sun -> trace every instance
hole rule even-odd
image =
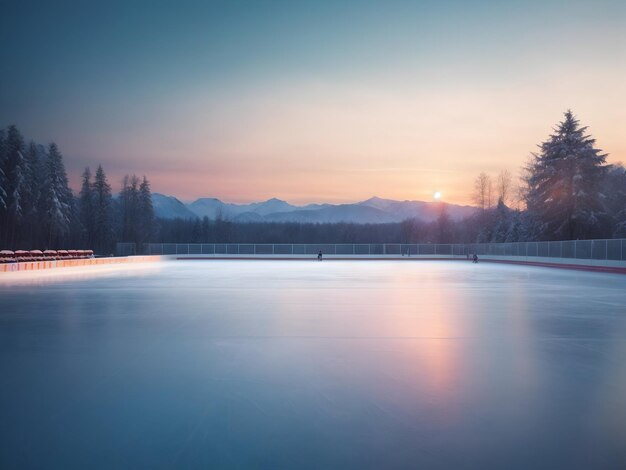
[[[436,200],[440,200],[442,197],[442,193],[440,191],[436,191],[435,193],[434,191],[433,198]]]

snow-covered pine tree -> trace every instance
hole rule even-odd
[[[138,243],[138,227],[139,191],[139,179],[134,175],[126,175],[123,180],[122,189],[120,192],[120,209],[121,223],[120,232],[122,236],[122,241]]]
[[[31,140],[26,151],[26,167],[27,171],[26,176],[26,196],[24,199],[24,212],[26,216],[30,216],[36,213],[43,180],[43,162],[46,156],[45,149]]]
[[[6,141],[5,172],[8,184],[7,189],[7,207],[11,215],[15,218],[21,217],[22,212],[22,196],[26,189],[25,186],[26,160],[24,156],[25,150],[24,140],[16,126],[12,125],[8,129]]]
[[[94,226],[94,248],[97,253],[106,254],[110,252],[113,237],[112,216],[112,200],[111,187],[108,182],[104,171],[101,165],[99,165],[95,175],[95,179],[93,185]]]
[[[41,203],[42,214],[47,233],[47,247],[60,246],[63,240],[63,236],[67,235],[70,231],[70,224],[72,216],[73,196],[68,186],[68,181],[61,154],[55,143],[49,145],[47,158],[45,164],[45,178],[42,190]]]
[[[94,206],[91,176],[91,172],[89,167],[86,167],[82,175],[82,181],[81,190],[78,197],[79,217],[81,225],[82,237],[86,247],[92,247],[95,233]]]
[[[478,243],[488,243],[492,241],[493,237],[494,230],[495,224],[495,209],[491,208],[477,213],[476,221],[478,222],[478,229],[477,236],[475,241]]]
[[[4,212],[7,206],[6,204],[7,194],[6,190],[7,188],[7,184],[6,176],[4,171],[6,158],[6,140],[5,133],[4,129],[0,129],[0,222],[3,222]],[[2,236],[0,233],[0,241],[2,240]]]
[[[39,206],[41,191],[43,184],[43,164],[46,155],[44,147],[31,141],[27,148],[25,156],[26,160],[25,191],[23,197],[23,227],[20,235],[26,246],[33,247],[38,245],[38,237],[40,225]]]
[[[557,127],[549,139],[540,145],[541,152],[534,154],[528,170],[526,198],[527,209],[540,225],[540,238],[548,240],[592,238],[607,235],[602,233],[607,216],[604,206],[604,196],[602,192],[601,182],[606,171],[605,163],[606,155],[594,147],[595,139],[585,134],[587,127],[579,127],[579,122],[570,110],[564,113],[565,118]]]
[[[606,188],[607,200],[606,204],[609,213],[612,217],[612,236],[617,237],[626,237],[626,168],[620,164],[610,166],[603,184]]]
[[[26,191],[26,182],[25,175],[27,171],[26,165],[24,140],[16,126],[12,125],[8,128],[4,142],[4,167],[3,171],[6,181],[6,189],[5,187],[6,199],[5,241],[10,246],[14,245],[17,231],[22,221],[23,208],[22,207],[24,195]]]
[[[513,210],[510,215],[510,222],[507,231],[505,241],[506,243],[524,241],[522,238],[522,228],[521,211]]]
[[[507,241],[507,236],[509,232],[512,221],[511,212],[504,202],[501,196],[494,211],[493,217],[494,227],[491,236],[491,242],[501,243]]]

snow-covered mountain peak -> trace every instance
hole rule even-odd
[[[219,218],[241,222],[281,221],[326,223],[335,222],[373,223],[398,222],[408,219],[418,219],[426,221],[437,219],[442,203],[404,200],[398,201],[375,196],[366,200],[350,204],[310,204],[303,206],[297,206],[275,197],[265,201],[242,204],[226,203],[216,198],[206,197],[185,205],[175,198],[161,195],[155,195],[159,201],[154,205],[157,216],[167,218],[207,217],[211,219]],[[450,204],[446,204],[450,218],[460,219],[473,213],[475,208]]]

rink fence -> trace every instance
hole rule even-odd
[[[436,257],[466,257],[475,253],[479,256],[500,257],[521,257],[528,258],[626,261],[626,239],[604,239],[600,240],[587,240],[499,243],[467,244],[400,244],[396,243],[354,244],[302,244],[202,243],[183,244],[167,243],[152,243],[144,244],[139,251],[143,255],[188,255],[211,256],[315,256],[320,251],[326,256],[383,256],[395,257],[399,256]],[[133,243],[119,243],[117,252],[118,256],[136,255],[138,251]]]

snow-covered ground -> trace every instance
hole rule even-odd
[[[0,468],[236,467],[297,468],[626,468],[626,276],[531,267],[455,262],[182,261],[102,270],[88,269],[0,279]]]

